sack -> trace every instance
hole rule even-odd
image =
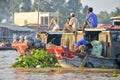
[[[91,43],[93,47],[91,54],[95,56],[100,57],[102,52],[102,43],[99,41],[95,40],[91,42]]]

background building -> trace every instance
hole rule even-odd
[[[15,12],[14,15],[14,24],[21,26],[30,25],[37,25],[35,24],[39,25],[38,24],[41,26],[44,25],[45,26],[46,25],[47,26],[51,19],[52,17],[53,19],[53,17],[57,19],[57,22],[59,22],[59,17],[58,19],[59,15],[58,12]]]
[[[24,35],[28,35],[32,32],[36,32],[34,31],[36,30],[28,28],[24,27],[22,27],[14,25],[6,24],[0,23],[0,41],[1,43],[3,39],[5,42],[11,42],[13,38],[14,35],[20,35],[18,36],[23,35],[26,36]]]

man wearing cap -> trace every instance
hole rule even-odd
[[[78,22],[77,18],[76,18],[74,13],[71,13],[70,16],[69,26],[73,27],[72,28],[72,32],[76,32],[77,31],[79,26],[79,22]]]
[[[96,14],[93,13],[93,8],[91,7],[89,8],[88,9],[87,16],[85,21],[83,25],[83,31],[84,29],[87,25],[91,28],[96,28],[98,24],[98,22]]]

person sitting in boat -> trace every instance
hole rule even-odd
[[[70,17],[68,17],[64,26],[63,32],[68,33],[72,32],[72,28],[73,27],[69,26]]]
[[[80,50],[80,53],[91,53],[93,47],[91,43],[90,43],[84,38],[82,39],[81,39],[75,43],[74,50],[74,52],[78,52],[76,51]]]
[[[83,31],[84,29],[87,25],[91,28],[96,28],[98,24],[98,20],[96,14],[93,13],[93,8],[92,7],[88,8],[86,19],[83,25]]]
[[[48,31],[50,28],[52,24],[53,26],[53,27],[52,31],[58,31],[60,28],[56,20],[57,19],[52,18],[49,25],[48,26]]]

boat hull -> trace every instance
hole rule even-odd
[[[8,48],[0,48],[0,50],[14,50],[10,47],[6,47]]]
[[[77,57],[73,59],[63,58],[62,60],[58,60],[59,64],[64,68],[68,68],[79,67],[95,68],[120,68],[120,67],[116,62],[114,59],[110,59],[100,58],[96,57],[88,56],[88,59],[87,57],[85,61],[85,57]]]

